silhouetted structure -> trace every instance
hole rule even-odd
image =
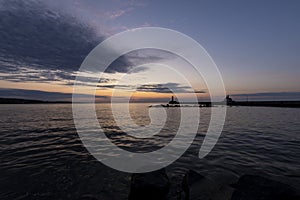
[[[231,96],[227,95],[225,99],[227,105],[232,105],[234,101],[232,100],[233,99],[229,97]]]
[[[180,103],[178,101],[174,100],[174,96],[172,96],[171,101],[168,102],[168,104],[161,104],[161,106],[166,107],[180,107]]]
[[[174,101],[174,97],[173,95],[170,102],[169,100],[169,104],[179,104],[179,102],[175,100]]]

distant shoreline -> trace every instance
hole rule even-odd
[[[11,98],[0,98],[0,104],[69,104],[73,102],[67,101],[47,101],[39,100],[27,99]]]
[[[226,105],[231,106],[240,106],[257,107],[285,107],[296,108],[300,108],[300,101],[235,101],[228,104]]]
[[[285,107],[296,108],[300,108],[300,101],[234,101],[226,104],[229,106],[239,106],[258,107]],[[0,104],[70,104],[73,102],[69,101],[48,101],[29,99],[9,98],[0,98]],[[214,105],[225,105],[224,102],[215,102],[211,104]],[[212,103],[207,101],[205,102],[198,102],[198,104],[205,104]],[[154,102],[131,102],[134,103],[156,103]],[[191,104],[191,102],[184,102],[181,104]],[[81,104],[87,103],[91,103],[89,102],[75,102],[78,103],[83,103]]]

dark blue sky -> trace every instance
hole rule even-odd
[[[287,90],[292,91],[299,90],[300,82],[298,78],[300,71],[300,5],[300,1],[191,1],[187,2],[179,1],[151,1],[145,6],[118,20],[119,24],[126,24],[130,27],[137,26],[146,22],[150,25],[166,27],[180,31],[192,37],[205,47],[217,64],[223,75],[227,86],[229,90],[243,90],[249,92],[258,90],[269,91]]]

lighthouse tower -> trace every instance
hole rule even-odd
[[[175,100],[174,101],[174,96],[172,96],[171,99],[171,101],[169,101],[169,104],[179,104],[179,102]]]

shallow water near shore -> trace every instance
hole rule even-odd
[[[77,134],[72,117],[72,104],[36,104],[34,105],[0,105],[0,147],[1,151],[0,158],[0,199],[79,199],[83,197],[93,197],[99,199],[127,199],[130,188],[130,178],[131,174],[117,171],[106,166],[99,162],[86,150]],[[203,159],[198,158],[198,152],[205,134],[210,116],[210,108],[201,108],[201,120],[197,136],[188,151],[178,160],[166,168],[167,173],[172,180],[180,179],[188,169],[192,169],[207,177],[211,177],[225,184],[230,184],[243,174],[255,174],[268,177],[288,184],[295,188],[300,188],[300,109],[294,108],[248,107],[228,107],[225,125],[218,142],[210,154]],[[159,135],[146,141],[130,137],[122,132],[113,121],[109,104],[97,104],[96,107],[98,119],[106,134],[116,145],[128,151],[147,152],[160,148],[171,141],[178,126],[176,117],[178,112],[177,108],[170,108],[167,112],[173,117],[168,121]],[[130,104],[130,112],[136,123],[142,126],[149,124],[150,120],[148,115],[149,103]],[[183,108],[190,109],[192,113],[194,108]]]

